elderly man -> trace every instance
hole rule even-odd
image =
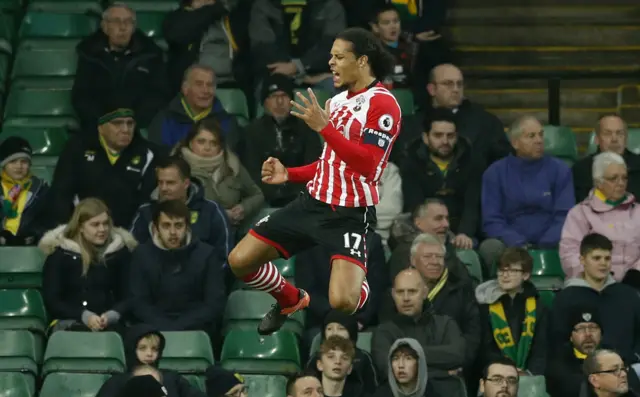
[[[372,346],[372,355],[379,374],[386,377],[389,372],[389,354],[396,340],[403,338],[411,338],[416,340],[424,350],[427,360],[428,383],[432,385],[432,389],[435,396],[461,396],[463,387],[459,377],[466,358],[465,341],[455,321],[448,316],[436,314],[431,310],[427,297],[433,290],[429,289],[415,269],[406,269],[399,273],[394,281],[393,298],[398,312],[391,320],[381,323],[373,333]]]
[[[598,146],[597,152],[585,157],[574,164],[572,169],[575,191],[575,197],[577,202],[584,200],[588,195],[593,186],[592,168],[594,157],[601,152],[613,152],[621,155],[624,159],[627,166],[628,176],[628,191],[636,197],[640,197],[640,156],[633,153],[626,149],[628,136],[628,130],[626,122],[616,113],[608,113],[601,116],[598,120],[595,127],[595,142]]]
[[[155,187],[155,178],[154,171],[157,158],[149,143],[137,133],[133,110],[119,103],[110,106],[103,116],[98,119],[98,131],[74,136],[68,141],[58,161],[54,174],[50,198],[50,213],[54,224],[67,223],[73,211],[74,203],[85,198],[94,197],[103,200],[110,210],[115,225],[126,228],[131,222],[137,208],[146,201]]]
[[[598,397],[631,397],[640,395],[638,387],[638,379],[635,373],[629,371],[629,367],[625,364],[620,356],[615,351],[604,349],[594,351],[586,357],[583,368],[584,374],[587,378],[586,387],[589,393],[580,395],[592,395]]]
[[[153,120],[149,128],[149,141],[171,148],[184,138],[195,122],[207,118],[214,118],[219,124],[222,135],[228,147],[235,148],[239,135],[239,128],[235,117],[226,112],[220,101],[215,98],[216,87],[215,74],[211,67],[203,64],[195,64],[186,69],[181,88],[181,93],[170,102],[167,107],[159,112]]]
[[[417,270],[422,279],[427,285],[429,292],[425,297],[425,304],[431,306],[437,314],[446,315],[455,320],[463,335],[465,342],[465,359],[464,366],[469,369],[475,360],[481,341],[481,328],[479,307],[475,299],[474,288],[469,277],[458,274],[455,270],[445,266],[446,249],[439,237],[424,232],[416,237],[411,246],[411,267]],[[393,307],[387,297],[380,312],[381,321],[392,318],[396,315],[397,307]]]
[[[506,247],[524,247],[557,248],[563,225],[568,212],[575,204],[571,171],[565,163],[558,159],[544,154],[543,127],[538,120],[531,116],[525,116],[517,119],[510,128],[509,136],[516,153],[494,163],[485,172],[483,176],[481,197],[483,229],[488,238],[479,246],[479,252],[486,266],[492,266]]]
[[[139,127],[146,128],[159,109],[164,106],[169,99],[169,94],[162,50],[149,38],[136,28],[136,15],[134,10],[122,3],[115,3],[104,11],[100,29],[80,42],[77,47],[78,59],[77,68],[72,91],[72,103],[79,118],[84,131],[95,129],[96,121],[101,115],[105,100],[117,93],[126,96],[136,114],[136,120]]]

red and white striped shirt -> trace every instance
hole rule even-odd
[[[290,180],[300,182],[310,177],[309,168],[315,166],[313,177],[307,184],[307,188],[312,197],[327,204],[348,207],[374,206],[379,203],[379,181],[387,163],[394,142],[400,131],[401,117],[400,107],[394,96],[382,84],[378,83],[358,93],[343,92],[330,99],[330,123],[319,133],[326,139],[320,159],[311,165],[288,170]]]

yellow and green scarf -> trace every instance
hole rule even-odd
[[[429,292],[427,297],[430,302],[434,300],[437,295],[442,289],[446,283],[448,279],[448,270],[445,266],[445,268],[442,275],[440,279],[437,283]]]
[[[518,368],[525,368],[528,355],[530,351],[534,335],[536,320],[536,301],[535,297],[527,297],[525,305],[525,318],[522,325],[522,331],[517,347],[515,344],[513,336],[507,320],[502,302],[498,301],[489,306],[490,320],[493,332],[493,335],[497,345],[504,355],[512,360],[516,363]]]
[[[13,219],[19,217],[19,200],[21,193],[27,192],[30,188],[32,184],[31,174],[21,180],[13,180],[7,173],[3,171],[1,176],[1,180],[3,193],[2,211],[4,218]]]
[[[199,113],[195,113],[193,109],[191,109],[191,108],[184,98],[182,98],[181,103],[185,112],[190,119],[194,122],[196,122],[203,119],[208,116],[211,112],[212,111],[212,107],[209,108]]]

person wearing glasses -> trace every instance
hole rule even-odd
[[[636,197],[628,191],[628,168],[624,158],[619,154],[612,152],[604,152],[595,156],[593,160],[593,186],[587,198],[578,204],[569,211],[562,232],[559,251],[564,272],[567,277],[577,277],[582,271],[579,246],[582,240],[587,233],[600,233],[613,242],[613,250],[611,254],[611,269],[614,279],[618,281],[622,280],[629,269],[640,270],[640,207],[636,203]]]
[[[556,350],[548,362],[546,377],[548,394],[552,397],[578,397],[584,380],[582,368],[586,357],[600,347],[602,336],[601,320],[597,308],[585,305],[577,306],[573,312],[566,317],[568,327],[570,327],[568,341],[560,348]]]
[[[215,365],[208,368],[205,373],[206,379],[206,389],[208,397],[248,397],[249,390],[242,375],[232,372]]]
[[[499,357],[507,357],[516,363],[520,375],[544,375],[546,360],[547,309],[541,301],[537,289],[530,280],[533,264],[532,256],[524,248],[514,247],[505,250],[498,262],[497,279],[485,282],[476,288],[476,297],[480,305],[481,320],[483,327],[483,340],[480,351],[481,361],[486,364]]]
[[[519,383],[519,377],[518,370],[515,363],[511,359],[504,357],[500,357],[490,362],[483,371],[482,377],[480,381],[480,392],[483,397],[515,397],[518,395]]]
[[[624,362],[622,358],[614,351],[600,348],[586,357],[583,367],[584,374],[587,378],[586,387],[581,391],[580,396],[591,397],[629,397],[638,396],[638,377]]]

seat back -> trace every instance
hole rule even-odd
[[[572,163],[576,161],[578,157],[577,145],[575,135],[570,127],[564,126],[545,125],[544,128],[544,147],[547,154],[557,157],[570,163]]]
[[[249,119],[249,111],[246,97],[242,90],[236,89],[216,89],[216,96],[220,101],[225,110],[229,113],[237,117],[247,120]]]
[[[204,373],[208,367],[214,364],[214,359],[209,337],[204,331],[180,331],[178,332],[163,332],[166,342],[162,357],[160,364],[160,368],[173,370],[182,373]]]
[[[183,376],[189,383],[192,387],[194,387],[203,392],[206,392],[206,379],[204,376],[192,375],[183,375]]]
[[[7,100],[7,104],[5,110],[5,118],[14,117],[36,117],[40,116],[47,117],[75,117],[75,112],[71,103],[71,90],[37,89],[17,88],[10,90]]]
[[[286,388],[287,382],[287,378],[283,376],[263,375],[243,375],[246,384],[252,395],[264,397],[279,397],[287,395]]]
[[[231,293],[228,299],[225,311],[223,335],[226,335],[231,329],[255,330],[262,319],[271,308],[275,301],[271,296],[260,291],[246,290],[236,290]],[[297,312],[287,319],[282,329],[288,331],[294,332],[298,336],[302,335],[304,328],[304,316],[302,312]]]
[[[391,91],[396,99],[401,109],[402,116],[407,116],[415,114],[415,107],[413,93],[408,89],[395,89]]]
[[[76,42],[72,40],[30,40],[22,41],[18,49],[12,72],[12,79],[55,77],[69,77],[75,75],[77,63],[77,57],[75,49]]]
[[[39,363],[42,356],[42,345],[36,342],[36,338],[34,334],[29,331],[23,330],[0,330],[0,372],[13,371],[26,373],[30,373],[35,377],[38,373],[37,363]]]
[[[121,337],[115,332],[77,332],[57,331],[50,337],[45,354],[42,371],[43,376],[55,372],[80,373],[116,373],[125,371],[125,355]]]
[[[35,392],[30,388],[26,375],[15,372],[5,372],[0,374],[0,397],[31,397],[35,396]]]
[[[39,291],[32,289],[2,289],[0,292],[0,329],[16,329],[29,330],[44,335],[46,329],[48,324],[43,301]]]
[[[53,127],[44,128],[26,127],[15,127],[10,126],[2,128],[0,135],[0,141],[12,136],[17,136],[21,137],[29,142],[32,148],[34,155],[42,155],[59,156],[64,148],[69,135],[67,128]]]
[[[532,276],[540,276],[564,278],[564,274],[561,263],[558,251],[556,250],[528,250],[533,259],[533,267]]]
[[[225,336],[221,357],[222,364],[224,368],[247,374],[257,374],[272,375],[276,374],[289,375],[300,371],[300,356],[297,337],[291,331],[279,331],[269,336],[261,336],[254,330],[232,330]]]
[[[631,151],[636,154],[640,154],[640,128],[629,128],[628,133],[627,148]]]
[[[99,24],[99,20],[97,17],[79,13],[65,13],[46,11],[28,11],[22,21],[19,32],[19,37],[23,39],[32,38],[83,38],[95,32]]]
[[[0,288],[40,288],[42,284],[42,269],[44,261],[44,255],[41,250],[36,247],[0,247]]]
[[[40,397],[95,397],[102,386],[111,376],[107,374],[92,374],[70,373],[54,373],[48,375],[45,379],[40,393]]]
[[[166,16],[166,12],[138,12],[136,15],[136,27],[149,37],[155,38],[162,37],[162,25],[164,20]]]
[[[483,282],[482,267],[478,254],[473,250],[456,250],[456,254],[460,261],[466,264],[468,271],[472,278],[479,282]]]

